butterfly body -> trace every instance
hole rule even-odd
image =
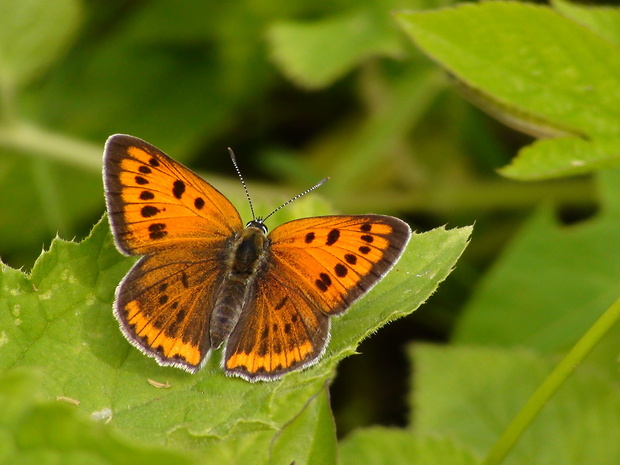
[[[251,381],[276,379],[287,373],[316,363],[324,352],[329,339],[330,317],[344,312],[357,299],[366,293],[398,260],[411,234],[407,224],[393,217],[377,215],[337,215],[298,219],[282,224],[269,233],[263,221],[256,219],[244,226],[236,209],[221,193],[191,171],[153,146],[133,136],[115,135],[108,139],[104,152],[104,182],[107,208],[112,232],[118,249],[128,255],[142,255],[117,288],[114,313],[127,340],[162,366],[174,366],[193,373],[202,367],[214,349],[224,346],[222,364],[225,372]]]
[[[265,267],[266,257],[268,250],[268,239],[265,234],[267,229],[262,223],[254,221],[236,234],[231,247],[225,260],[225,272],[216,292],[216,298],[211,315],[210,327],[211,347],[218,348],[229,337],[238,321],[245,302],[251,300],[252,288],[255,284],[256,278],[261,272],[261,267]]]

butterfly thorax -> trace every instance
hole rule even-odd
[[[246,228],[238,232],[234,237],[224,259],[225,263],[225,268],[216,297],[211,317],[210,328],[211,343],[212,347],[219,347],[230,335],[238,321],[244,305],[253,290],[255,279],[261,267],[265,263],[268,249],[268,239],[265,233],[266,229],[260,222],[255,226],[251,221]]]

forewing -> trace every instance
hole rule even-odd
[[[172,159],[155,147],[135,137],[124,135],[114,135],[108,139],[104,152],[104,184],[108,214],[116,242],[120,250],[127,254],[134,255],[146,254],[177,247],[207,247],[232,235],[242,228],[242,222],[236,209],[220,192],[190,170]]]
[[[393,217],[377,215],[356,215],[354,216],[328,216],[309,218],[292,221],[277,227],[269,236],[271,243],[272,261],[299,291],[305,294],[307,299],[315,304],[317,310],[330,315],[341,313],[379,281],[396,262],[404,250],[411,234],[410,228],[405,222]]]

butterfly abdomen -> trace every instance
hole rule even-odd
[[[210,323],[211,346],[217,348],[230,336],[239,319],[241,312],[254,283],[258,270],[265,261],[268,244],[268,240],[263,231],[253,227],[242,229],[236,236],[229,255],[226,259],[226,269],[220,287],[217,292]]]

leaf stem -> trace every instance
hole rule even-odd
[[[382,209],[388,204],[393,211],[422,212],[445,215],[462,214],[466,212],[484,212],[488,211],[531,208],[540,205],[541,201],[582,207],[596,205],[599,200],[591,178],[575,178],[554,181],[531,183],[519,183],[508,180],[487,180],[479,179],[468,182],[456,182],[405,191],[386,190],[360,191],[345,196],[332,195],[332,200],[339,210],[352,212]]]
[[[0,147],[15,150],[28,155],[38,154],[43,155],[50,160],[54,160],[94,172],[100,172],[102,163],[101,153],[102,149],[96,145],[78,140],[55,133],[36,126],[21,122],[0,125]]]
[[[620,318],[620,299],[617,299],[580,339],[537,389],[490,450],[482,465],[499,465],[516,444],[519,439],[541,410],[564,382],[595,346]]]

